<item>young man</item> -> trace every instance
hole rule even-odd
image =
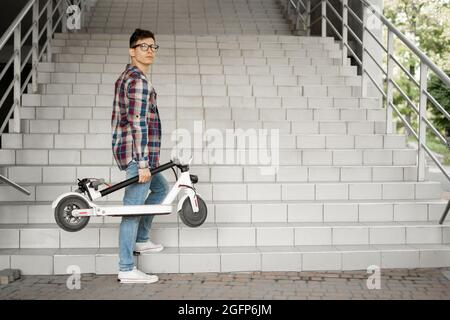
[[[149,71],[149,67],[153,63],[158,47],[155,43],[155,36],[151,31],[136,29],[129,39],[129,52],[131,61],[115,83],[115,96],[111,122],[112,128],[112,148],[114,157],[120,170],[126,170],[126,179],[139,175],[139,182],[125,188],[125,192],[123,200],[124,205],[160,204],[169,190],[167,182],[160,173],[151,176],[150,169],[159,166],[161,132],[161,125],[156,100],[157,95],[151,83],[146,75]],[[154,275],[148,275],[138,270],[134,265],[133,251],[140,253],[145,252],[158,252],[164,249],[162,245],[152,243],[149,239],[149,233],[154,215],[145,215],[143,216],[123,216],[121,221],[119,235],[119,269],[118,280],[123,283],[152,283],[158,281],[158,277]]]

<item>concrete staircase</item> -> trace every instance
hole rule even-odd
[[[156,89],[163,128],[162,163],[168,161],[175,144],[169,136],[177,128],[193,130],[195,120],[205,129],[280,129],[279,169],[276,173],[263,175],[257,165],[213,163],[206,146],[194,150],[195,158],[191,171],[199,176],[198,190],[207,202],[209,213],[206,224],[194,229],[184,226],[175,213],[155,218],[151,238],[166,245],[164,252],[136,257],[138,267],[148,272],[166,273],[251,271],[356,270],[375,265],[385,268],[450,267],[450,224],[437,225],[446,203],[441,197],[441,184],[433,181],[416,182],[417,151],[407,147],[405,135],[385,134],[385,114],[377,98],[361,97],[360,80],[355,67],[342,64],[340,48],[332,38],[302,37],[287,35],[219,35],[210,33],[201,35],[156,34],[157,42],[161,47],[149,76]],[[83,273],[112,274],[117,272],[119,218],[93,218],[85,229],[76,233],[65,232],[56,226],[50,204],[59,194],[76,189],[76,178],[99,177],[113,183],[124,180],[124,173],[117,169],[111,154],[110,114],[115,80],[128,61],[127,48],[128,34],[91,33],[57,34],[53,42],[54,62],[39,64],[39,94],[24,94],[22,102],[22,132],[3,134],[0,164],[5,174],[31,191],[29,198],[6,186],[0,184],[0,268],[20,268],[24,274],[65,274],[68,265],[78,265]],[[101,200],[120,206],[123,193],[119,191]],[[97,21],[102,8],[110,2],[99,1],[90,21]],[[171,182],[175,181],[170,171],[165,176]],[[269,5],[273,1],[254,1]]]
[[[106,33],[111,34],[122,33],[131,34],[137,26],[153,31],[157,34],[178,34],[182,35],[191,34],[195,35],[204,34],[279,34],[290,35],[290,29],[280,12],[278,4],[272,0],[251,0],[247,1],[237,0],[124,0],[117,1],[104,0],[87,0],[95,5],[85,14],[87,26],[84,30],[89,33]]]

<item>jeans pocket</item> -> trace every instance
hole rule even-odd
[[[129,162],[127,166],[126,173],[127,179],[131,177],[137,176],[138,172],[137,162],[134,160],[133,160]]]

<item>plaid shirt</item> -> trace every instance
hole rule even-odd
[[[144,74],[136,67],[128,64],[123,72],[115,83],[115,95],[111,120],[112,134],[112,149],[114,157],[120,170],[125,170],[130,161],[134,160],[139,162],[144,161],[148,162],[150,168],[158,167],[159,163],[161,136],[161,124],[156,101],[157,95],[152,85]]]

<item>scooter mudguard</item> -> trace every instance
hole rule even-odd
[[[68,192],[63,194],[62,194],[55,199],[52,203],[52,209],[55,209],[58,205],[60,201],[64,198],[68,196],[77,196],[79,197],[88,203],[90,207],[93,207],[95,205],[92,203],[85,197],[80,193],[74,192]]]
[[[197,201],[196,196],[193,192],[192,194],[186,194],[179,200],[177,208],[177,212],[181,210],[184,200],[188,197],[190,197],[191,206],[192,206],[194,212],[198,212],[199,210],[198,202]],[[200,196],[200,194],[198,193],[196,194]]]

